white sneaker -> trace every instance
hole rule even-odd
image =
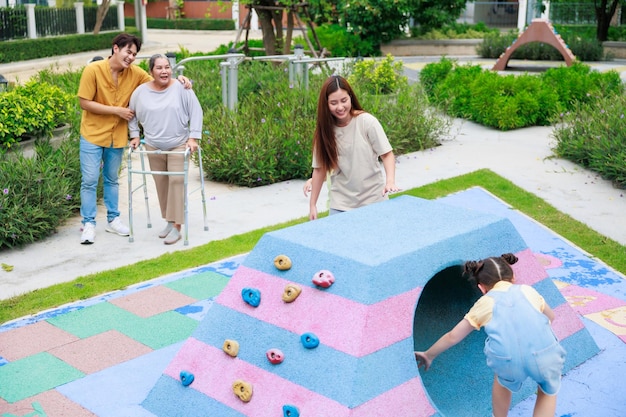
[[[118,218],[120,217],[116,217],[113,221],[109,222],[105,230],[108,232],[117,234],[121,236],[129,236],[130,231],[128,227]]]
[[[95,225],[92,223],[88,222],[83,225],[81,237],[81,244],[93,244],[95,241]]]
[[[161,238],[165,238],[170,232],[174,226],[174,223],[172,222],[168,222],[164,229],[159,232],[158,237]]]

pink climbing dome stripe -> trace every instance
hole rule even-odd
[[[323,344],[356,357],[362,357],[412,336],[415,310],[422,288],[420,287],[372,305],[361,304],[333,294],[332,288],[322,289],[300,285],[302,292],[293,303],[285,303],[282,299],[282,293],[286,285],[292,282],[241,265],[228,284],[215,301],[222,305],[297,334],[313,332]],[[261,301],[259,307],[253,307],[242,301],[241,288],[252,287],[259,290],[261,294]]]
[[[189,338],[179,353],[167,367],[165,374],[178,380],[181,369],[185,369],[194,374],[195,380],[187,388],[196,390],[211,398],[236,410],[247,416],[262,417],[282,416],[282,405],[293,404],[300,410],[300,415],[309,416],[366,417],[391,415],[421,417],[431,416],[436,413],[425,393],[420,377],[416,377],[392,389],[353,409],[344,406],[335,401],[239,359],[230,357],[217,348],[207,345],[193,338]],[[239,379],[244,380],[252,385],[253,392],[251,401],[247,403],[240,401],[232,391],[232,382]]]

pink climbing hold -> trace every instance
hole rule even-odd
[[[267,358],[271,364],[275,364],[274,365],[282,363],[284,359],[284,355],[283,352],[278,349],[272,348],[274,349],[269,349],[266,353]]]
[[[324,288],[328,288],[335,282],[335,278],[331,271],[325,270],[319,270],[313,277],[312,282],[316,285]]]

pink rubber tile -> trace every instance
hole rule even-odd
[[[9,361],[13,361],[60,346],[76,341],[77,337],[54,326],[45,321],[41,321],[36,323],[5,332],[0,333],[0,355]]]
[[[76,403],[70,400],[55,390],[50,390],[42,393],[12,404],[0,400],[0,412],[18,416],[37,416],[60,417],[96,417],[96,415],[85,409]]]
[[[563,303],[554,309],[555,319],[552,325],[552,329],[559,340],[563,340],[575,333],[584,328],[584,325],[578,314],[566,303]]]
[[[110,300],[108,302],[135,314],[140,317],[146,318],[168,311],[174,310],[180,307],[188,305],[198,301],[194,298],[190,297],[164,286],[159,285],[122,297]]]
[[[104,369],[149,353],[153,350],[142,344],[115,330],[111,330],[94,336],[79,340],[70,344],[50,350],[49,353],[57,357],[72,366],[87,374],[95,373]]]
[[[585,315],[619,307],[626,306],[625,302],[619,299],[591,290],[574,285],[568,285],[563,287],[559,288],[561,292],[567,301],[574,310],[581,315]]]

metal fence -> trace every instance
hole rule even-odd
[[[557,24],[580,25],[596,25],[596,17],[594,3],[550,3],[550,21]]]
[[[57,35],[76,34],[77,32],[76,17],[76,12],[74,8],[65,8],[61,9],[57,8],[39,7],[35,7],[35,16],[37,37],[44,37]]]
[[[67,8],[43,7],[38,6],[34,8],[36,32],[37,37],[42,37],[73,34],[78,34],[76,8]],[[23,39],[28,37],[28,12],[24,6],[18,6],[14,8],[0,8],[0,41]],[[110,7],[104,19],[100,31],[109,31],[119,29],[118,12],[116,7]],[[98,6],[83,7],[84,29],[86,33],[93,32],[95,26]]]
[[[28,37],[27,28],[27,15],[25,7],[17,7],[15,8],[0,8],[0,40],[21,39]]]

